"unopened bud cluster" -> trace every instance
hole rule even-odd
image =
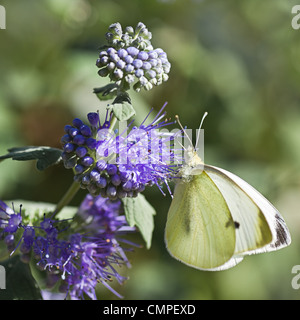
[[[133,89],[138,92],[143,88],[149,90],[158,85],[168,80],[168,76],[171,65],[168,60],[166,53],[161,48],[154,49],[151,42],[152,35],[143,23],[139,23],[135,29],[131,27],[126,27],[124,34],[122,28],[118,22],[109,26],[109,31],[106,35],[108,45],[100,52],[99,57],[96,62],[97,67],[101,69],[97,73],[103,77],[109,76],[112,81],[116,82],[116,84],[122,86],[125,90],[129,89],[131,84],[133,84]]]

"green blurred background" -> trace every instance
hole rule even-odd
[[[137,112],[137,121],[143,118],[151,106],[158,110],[167,101],[168,116],[180,115],[181,122],[189,128],[197,128],[205,110],[209,113],[205,121],[205,162],[228,170],[240,176],[257,188],[281,211],[291,231],[293,245],[277,252],[247,257],[238,267],[222,272],[201,272],[188,267],[171,258],[165,248],[163,236],[167,213],[171,200],[170,196],[164,197],[155,186],[144,193],[157,211],[152,249],[142,248],[128,254],[133,267],[124,273],[131,278],[122,286],[114,283],[114,288],[129,299],[300,299],[300,291],[292,288],[292,267],[300,263],[300,120],[300,30],[294,30],[291,25],[291,9],[298,1],[266,0],[225,1],[221,0],[52,0],[7,0],[0,3],[6,7],[7,30],[0,30],[0,154],[4,154],[9,147],[28,145],[44,145],[59,147],[64,125],[70,123],[75,116],[85,118],[87,113],[105,106],[107,102],[99,102],[92,92],[93,88],[106,84],[108,80],[99,78],[95,64],[99,46],[105,42],[104,34],[111,23],[119,21],[124,27],[142,21],[152,33],[154,47],[162,47],[167,53],[172,66],[168,82],[148,92],[130,93]],[[7,160],[0,164],[0,199],[23,199],[35,201],[57,202],[72,182],[72,172],[59,165],[38,173],[33,162],[24,163]],[[116,299],[107,289],[99,288],[99,299]],[[71,203],[77,206],[86,194],[82,190]],[[139,236],[134,240],[143,243]]]

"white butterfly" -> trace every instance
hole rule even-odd
[[[261,194],[246,182],[237,176],[223,169],[208,165],[205,165],[192,147],[188,147],[186,151],[186,165],[181,169],[179,182],[175,186],[174,196],[169,211],[165,231],[165,240],[168,251],[175,258],[192,267],[203,270],[218,271],[230,268],[242,261],[245,255],[267,252],[280,249],[287,246],[291,243],[291,238],[284,220],[276,208]]]

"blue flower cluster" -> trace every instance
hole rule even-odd
[[[168,75],[170,71],[171,65],[167,58],[167,54],[160,48],[154,49],[150,42],[151,34],[147,29],[145,25],[141,23],[138,24],[135,30],[131,27],[127,27],[124,34],[121,26],[118,22],[110,26],[110,31],[106,35],[109,45],[101,51],[95,65],[101,69],[97,73],[102,77],[109,76],[112,81],[126,89],[127,91],[134,82],[133,89],[138,92],[143,88],[149,90],[158,85],[168,80]]]
[[[108,284],[114,277],[119,283],[123,283],[126,278],[122,276],[116,271],[115,266],[125,265],[131,267],[124,250],[118,242],[119,237],[129,232],[133,232],[136,230],[128,226],[124,215],[120,215],[122,207],[120,201],[115,202],[99,197],[95,198],[88,194],[79,208],[78,217],[82,219],[79,230],[67,233],[66,222],[44,217],[38,226],[25,225],[21,210],[17,213],[0,200],[0,219],[1,235],[4,239],[8,249],[12,253],[19,249],[21,254],[21,260],[28,263],[32,252],[40,270],[47,270],[49,278],[48,284],[54,285],[60,280],[60,290],[72,299],[81,299],[87,297],[91,299],[96,299],[95,287],[97,283],[101,283],[119,297],[122,297]]]
[[[153,121],[148,125],[144,125],[145,120],[139,127],[132,127],[127,135],[114,133],[109,130],[110,124],[110,120],[107,115],[103,125],[100,124],[98,113],[88,113],[89,125],[85,125],[80,119],[73,119],[73,125],[65,126],[66,135],[62,136],[63,152],[62,157],[66,168],[72,168],[75,174],[74,178],[76,182],[80,183],[81,188],[87,189],[93,195],[99,195],[113,199],[128,197],[134,197],[144,190],[146,186],[151,186],[155,184],[159,186],[163,183],[166,183],[168,179],[173,177],[174,171],[177,167],[174,163],[180,163],[181,159],[177,158],[176,154],[170,145],[176,134],[159,132],[159,128],[167,126],[170,122],[163,120],[165,113],[162,108]]]

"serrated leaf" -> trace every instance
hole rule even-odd
[[[103,101],[112,99],[116,96],[118,87],[119,86],[114,83],[101,87],[92,89],[94,90],[93,91],[97,96],[99,100]]]
[[[5,285],[6,289],[0,289],[0,300],[41,300],[42,298],[40,290],[36,282],[31,273],[29,265],[24,263],[20,261],[20,255],[16,255],[1,263],[4,268],[5,272],[4,271]],[[1,278],[4,274],[0,274]],[[3,273],[3,267],[2,270]]]
[[[137,226],[139,229],[146,243],[148,250],[151,246],[152,235],[154,227],[154,221],[153,217],[156,213],[154,208],[153,208],[142,194],[140,194],[135,198],[131,198],[127,197],[122,200],[124,207],[125,214],[127,221],[130,226]]]
[[[6,159],[11,158],[14,160],[22,161],[33,160],[37,160],[37,169],[41,171],[44,170],[50,166],[59,163],[61,159],[62,150],[55,148],[48,147],[42,146],[38,147],[34,146],[28,146],[24,147],[20,147],[8,149],[9,153],[0,157],[0,161]]]

